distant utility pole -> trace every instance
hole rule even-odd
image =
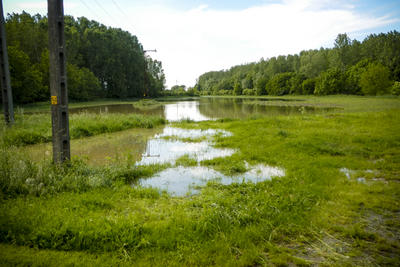
[[[14,121],[14,116],[13,105],[12,92],[10,78],[9,66],[7,49],[5,27],[5,22],[3,14],[3,8],[2,1],[0,0],[0,37],[1,41],[0,52],[0,82],[2,94],[2,99],[4,111],[5,122],[8,124],[12,124]]]
[[[49,37],[50,67],[50,84],[51,102],[52,124],[53,157],[54,163],[61,163],[70,159],[70,144],[69,129],[68,106],[67,80],[64,32],[64,23],[63,0],[48,0],[48,15]]]

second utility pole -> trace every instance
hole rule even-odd
[[[48,0],[48,15],[49,37],[50,67],[50,84],[51,102],[52,124],[53,157],[54,163],[62,163],[65,161],[70,159],[70,144],[69,129],[68,106],[67,80],[64,32],[64,23],[63,0]]]

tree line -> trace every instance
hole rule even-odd
[[[262,58],[259,62],[235,66],[227,70],[207,72],[199,77],[195,86],[188,91],[204,95],[281,95],[294,94],[298,95],[313,94],[317,95],[344,94],[367,95],[400,94],[400,33],[396,31],[370,35],[361,42],[357,40],[351,40],[347,34],[339,34],[335,40],[334,48],[321,48],[317,50],[302,51],[298,54],[274,57],[267,59]]]
[[[152,96],[158,96],[165,88],[165,77],[161,62],[146,56],[143,49],[136,36],[120,29],[107,27],[94,20],[89,20],[84,17],[75,18],[71,16],[65,16],[65,37],[67,61],[67,79],[69,95],[69,99],[78,101],[89,100],[96,98],[122,98]],[[49,89],[49,61],[48,38],[48,21],[46,16],[32,15],[24,12],[20,14],[8,14],[6,20],[6,32],[13,98],[16,103],[27,103],[48,100],[50,96]]]

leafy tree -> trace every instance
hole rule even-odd
[[[208,72],[200,76],[195,87],[204,93],[220,93],[220,90],[232,90],[234,83],[240,81],[243,89],[254,88],[259,96],[267,93],[264,86],[269,79],[273,89],[270,93],[277,94],[287,94],[287,84],[284,79],[285,75],[274,78],[277,74],[290,73],[295,73],[289,82],[290,86],[289,93],[294,94],[318,94],[362,94],[360,82],[361,74],[365,72],[369,63],[378,62],[388,68],[391,80],[400,80],[400,37],[400,33],[396,31],[369,36],[363,41],[351,40],[347,34],[338,34],[334,44],[334,48],[302,51],[297,55],[278,56],[267,59],[262,58],[257,62],[235,66],[227,70]],[[226,81],[231,81],[228,87]],[[247,95],[252,91],[246,91]]]
[[[360,79],[360,85],[362,92],[366,95],[381,95],[389,93],[391,84],[390,76],[390,72],[388,68],[379,63],[372,63],[368,65],[366,71],[361,74]]]
[[[266,95],[267,93],[266,89],[266,85],[268,81],[268,78],[265,76],[261,76],[256,82],[256,95]]]
[[[340,68],[344,69],[346,66],[350,65],[351,55],[351,48],[352,42],[350,38],[348,37],[346,33],[342,34],[339,34],[335,40],[334,46],[334,50],[332,50],[334,58],[334,63],[333,61],[332,67]]]
[[[143,49],[136,36],[132,35],[128,32],[106,26],[83,17],[76,19],[71,16],[65,16],[65,39],[67,54],[68,69],[72,77],[69,78],[71,98],[76,100],[83,99],[92,99],[96,97],[142,97],[145,93],[155,97],[160,91],[164,90],[165,78],[161,63],[144,55]],[[48,23],[47,18],[39,15],[32,16],[24,11],[22,14],[12,14],[7,16],[6,23],[7,38],[9,47],[12,51],[13,60],[20,63],[13,65],[13,82],[22,95],[18,94],[17,101],[30,102],[48,99],[49,70],[48,61]],[[83,73],[87,74],[87,80],[83,79]],[[99,84],[103,90],[96,89]],[[76,87],[84,91],[75,91]]]
[[[274,75],[271,80],[269,80],[266,86],[266,89],[269,95],[284,95],[289,93],[291,88],[291,84],[290,81],[293,76],[294,78],[294,73],[290,73],[286,72],[288,73],[282,73]]]
[[[392,87],[391,93],[394,95],[400,95],[400,82],[396,81],[395,81]]]
[[[249,89],[253,89],[254,85],[253,87],[253,77],[252,73],[248,73],[244,79],[242,81],[242,88]]]
[[[10,72],[13,95],[14,101],[18,103],[27,103],[37,101],[41,101],[43,96],[46,95],[46,87],[43,86],[42,81],[42,76],[40,72],[36,67],[37,66],[31,64],[30,60],[28,55],[18,48],[14,46],[8,46],[8,52],[10,68]]]
[[[309,78],[311,79],[307,79],[302,82],[302,94],[313,94],[315,90],[315,86],[316,82],[315,79]]]
[[[244,89],[242,93],[244,94],[242,95],[256,95],[256,90],[254,89]]]
[[[319,95],[328,95],[341,93],[343,89],[344,85],[344,78],[341,70],[337,68],[331,68],[324,72],[320,74],[320,75],[317,79],[314,94]]]
[[[300,53],[300,64],[299,71],[307,77],[310,78],[314,78],[318,76],[321,72],[327,70],[329,67],[328,54],[327,50],[321,48],[319,51],[317,50],[304,51]]]
[[[236,95],[240,95],[242,94],[242,90],[241,83],[237,82],[236,82],[234,86],[234,94]]]
[[[361,94],[360,79],[361,75],[365,72],[367,67],[371,62],[372,61],[368,59],[364,59],[359,62],[355,65],[350,67],[346,72],[345,90],[344,93],[349,94]]]
[[[67,64],[68,91],[69,99],[75,100],[84,101],[88,100],[96,96],[101,96],[100,90],[101,88],[100,83],[96,76],[87,68],[80,68],[75,65],[71,64]]]
[[[290,79],[289,84],[290,82],[290,89],[289,93],[292,94],[303,94],[303,81],[306,80],[306,76],[300,73],[295,73]]]

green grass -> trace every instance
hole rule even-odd
[[[3,148],[0,159],[2,195],[0,202],[0,261],[7,265],[90,265],[109,266],[113,265],[146,266],[150,265],[193,266],[199,265],[232,266],[285,266],[290,265],[365,266],[382,265],[395,266],[400,264],[400,218],[399,211],[400,189],[400,102],[395,98],[328,97],[320,99],[320,103],[331,102],[344,107],[343,111],[324,114],[268,117],[239,120],[222,120],[197,123],[188,121],[177,123],[181,128],[224,129],[234,134],[228,137],[214,137],[215,146],[237,149],[237,153],[228,158],[201,162],[226,173],[241,174],[244,170],[244,161],[253,164],[261,163],[284,168],[287,176],[258,183],[231,184],[226,186],[211,181],[198,196],[172,197],[154,190],[130,185],[140,177],[148,176],[169,166],[132,167],[123,162],[116,166],[89,167],[81,162],[72,162],[72,168],[56,167],[42,163],[33,163],[10,148]],[[192,166],[195,162],[185,155],[177,161],[177,165]],[[344,167],[353,170],[349,179],[339,170]],[[29,190],[29,186],[41,184],[40,189],[45,191]],[[366,182],[357,182],[357,177],[364,177]],[[317,97],[307,101],[318,101]]]
[[[161,106],[162,104],[159,102],[153,99],[144,99],[137,101],[132,104],[135,107],[141,109],[150,109]]]
[[[105,133],[109,133],[134,128],[152,128],[166,123],[165,119],[155,116],[147,116],[135,114],[114,114],[110,113],[104,114],[79,113],[70,115],[69,119],[70,129],[70,135],[71,139],[76,139]],[[22,113],[16,115],[15,124],[11,127],[5,126],[3,120],[1,123],[0,134],[0,138],[5,146],[20,146],[47,142],[51,141],[51,119],[50,114],[37,114],[27,115]]]

